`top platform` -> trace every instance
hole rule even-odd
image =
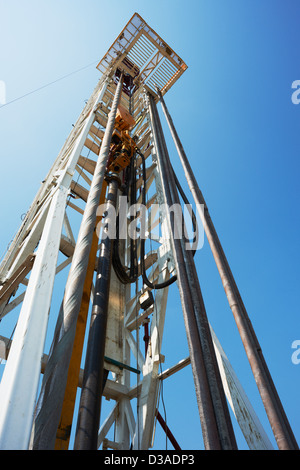
[[[135,94],[141,87],[145,88],[156,96],[156,85],[163,95],[167,92],[188,67],[184,62],[172,49],[143,19],[138,13],[135,13],[97,66],[97,69],[104,74],[111,77],[118,76],[122,69],[126,73],[125,88],[125,92],[129,95]]]

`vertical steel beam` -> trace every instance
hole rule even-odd
[[[197,182],[171,117],[164,100],[159,90],[158,93],[162,107],[181,161],[189,187],[196,203],[204,205],[204,212],[200,211],[200,215],[208,241],[210,245],[222,282],[228,301],[234,317],[259,391],[275,437],[278,445],[279,449],[298,449],[298,445],[296,441],[269,371],[264,358],[261,348],[242,300],[229,265],[216,231],[208,211],[206,203]]]
[[[112,257],[112,247],[113,241],[109,236],[109,228],[106,224],[103,231],[103,237],[101,241],[96,280],[93,306],[91,316],[85,363],[78,418],[76,435],[74,447],[75,450],[97,450],[98,433],[100,420],[102,391],[104,368],[104,356],[109,297]],[[108,188],[108,192],[105,212],[110,213],[110,208],[115,209],[117,200],[118,193],[119,179],[117,175],[112,175]]]
[[[154,310],[151,323],[150,340],[151,347],[148,348],[144,363],[142,369],[143,378],[140,392],[138,398],[138,407],[135,434],[132,441],[133,450],[142,450],[149,449],[152,440],[158,396],[159,396],[160,382],[158,377],[160,362],[163,332],[165,320],[165,316],[168,294],[168,286],[157,291],[155,298]],[[158,262],[158,267],[160,271],[158,278],[158,283],[167,282],[170,277],[168,270],[164,268],[160,258]]]
[[[24,300],[12,345],[2,379],[0,389],[0,450],[27,450],[29,443],[36,397],[41,369],[41,361],[47,329],[49,311],[59,248],[60,237],[67,194],[67,189],[63,187],[58,187],[54,195],[49,210],[46,222]]]
[[[190,354],[197,399],[204,441],[206,449],[231,449],[236,447],[235,441],[227,408],[224,404],[224,400],[219,398],[217,403],[214,387],[220,383],[214,376],[217,372],[213,366],[208,367],[208,358],[203,355],[208,354],[212,357],[215,352],[204,343],[209,342],[209,336],[205,328],[199,329],[195,313],[199,303],[199,297],[195,298],[196,291],[191,284],[189,274],[193,260],[187,258],[186,253],[184,253],[181,241],[174,236],[174,213],[168,215],[171,239],[181,300]],[[173,206],[175,191],[173,174],[170,167],[169,158],[163,136],[156,106],[153,97],[148,93],[148,108],[153,135],[157,151],[158,161],[166,200],[169,207]],[[224,393],[221,388],[218,393]],[[201,313],[204,318],[203,308]]]
[[[53,449],[55,445],[56,434],[61,413],[67,378],[67,374],[73,347],[76,330],[76,325],[80,308],[92,240],[96,222],[96,214],[99,203],[102,186],[107,164],[110,145],[118,106],[121,97],[123,81],[123,75],[121,75],[115,94],[108,120],[87,201],[80,228],[66,285],[65,293],[59,316],[49,357],[43,379],[39,403],[37,409],[37,415],[34,423],[33,436],[33,449]]]

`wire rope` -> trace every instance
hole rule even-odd
[[[26,97],[35,93],[52,85],[71,76],[96,64],[99,61],[95,61],[87,65],[56,79],[31,91],[24,94],[0,106],[0,109],[9,105]]]

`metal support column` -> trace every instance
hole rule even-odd
[[[48,317],[59,247],[59,239],[58,235],[62,229],[63,217],[67,193],[67,189],[59,186],[52,200],[33,270],[25,297],[8,360],[1,383],[0,392],[1,409],[0,414],[0,446],[2,450],[27,450],[29,442],[41,367],[40,362],[43,352],[48,321]]]
[[[1,384],[0,393],[1,401],[0,424],[0,448],[5,449],[27,449],[29,444],[41,366],[40,362],[43,352],[47,328],[49,311],[59,249],[59,245],[68,192],[77,161],[92,123],[95,108],[105,92],[107,83],[104,83],[97,95],[93,106],[69,158],[68,163],[57,182],[49,201],[49,208],[46,213],[46,220],[42,233],[27,291],[25,297],[5,372]],[[27,253],[21,253],[14,263],[20,263]]]
[[[123,81],[123,75],[120,76],[104,135],[86,205],[80,228],[66,285],[65,293],[58,320],[49,358],[43,379],[41,392],[33,432],[33,449],[54,449],[56,434],[59,422],[66,384],[68,371],[76,330],[76,325],[80,307],[92,240],[96,222],[96,214],[100,199],[101,190],[108,159],[109,150],[118,106],[121,97]]]
[[[200,215],[208,241],[210,245],[222,282],[228,301],[236,322],[242,340],[264,405],[275,437],[278,445],[279,449],[299,449],[289,423],[262,353],[261,348],[242,300],[224,252],[212,221],[205,201],[197,182],[176,130],[161,93],[157,90],[160,101],[183,167],[188,184],[194,199],[197,204],[204,204],[204,212],[200,211]]]

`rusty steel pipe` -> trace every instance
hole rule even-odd
[[[178,284],[181,300],[185,325],[189,348],[197,400],[205,448],[208,450],[215,450],[224,448],[224,441],[220,434],[215,413],[216,409],[214,408],[206,369],[194,310],[194,306],[189,279],[187,273],[187,268],[182,249],[181,241],[174,236],[175,225],[174,224],[174,215],[171,211],[167,216],[170,229],[171,241],[178,280]],[[171,207],[173,203],[172,194],[169,185],[171,178],[170,168],[168,167],[165,155],[166,151],[162,142],[159,126],[159,119],[156,105],[152,96],[148,94],[148,110],[152,132],[157,153],[157,157],[162,183],[162,187],[168,207]]]
[[[189,283],[196,321],[198,329],[200,341],[203,353],[203,357],[210,393],[212,400],[221,447],[223,449],[236,449],[237,447],[223,386],[212,340],[211,333],[201,290],[197,272],[195,265],[192,251],[186,249],[186,240],[184,236],[180,240]],[[180,202],[174,175],[162,129],[159,117],[157,112],[156,122],[159,134],[160,142],[164,150],[163,154],[166,166],[168,170],[168,182],[171,189],[172,201],[180,207]]]
[[[219,442],[216,424],[204,366],[202,353],[196,322],[193,311],[193,306],[180,242],[173,237],[172,226],[175,222],[171,218],[174,214],[167,214],[170,231],[170,236],[178,279],[178,286],[181,300],[188,343],[197,401],[202,428],[204,443],[206,449],[220,449],[221,447]],[[160,171],[162,182],[162,187],[165,199],[170,208],[172,204],[170,189],[167,184],[168,176],[167,171],[160,156],[160,151],[154,113],[156,106],[151,95],[146,95],[148,111],[154,142],[157,153],[158,164]]]
[[[298,449],[298,445],[284,410],[263,355],[261,348],[242,300],[226,257],[211,218],[205,201],[197,182],[171,117],[164,100],[159,90],[157,90],[166,119],[183,167],[188,184],[196,204],[204,204],[204,214],[200,210],[200,215],[208,241],[210,245],[221,279],[223,286],[239,332],[260,394],[279,449],[284,450]]]
[[[170,441],[173,446],[175,450],[181,450],[181,448],[173,434],[167,424],[158,410],[156,410],[156,412],[157,420],[166,434],[166,435]]]

